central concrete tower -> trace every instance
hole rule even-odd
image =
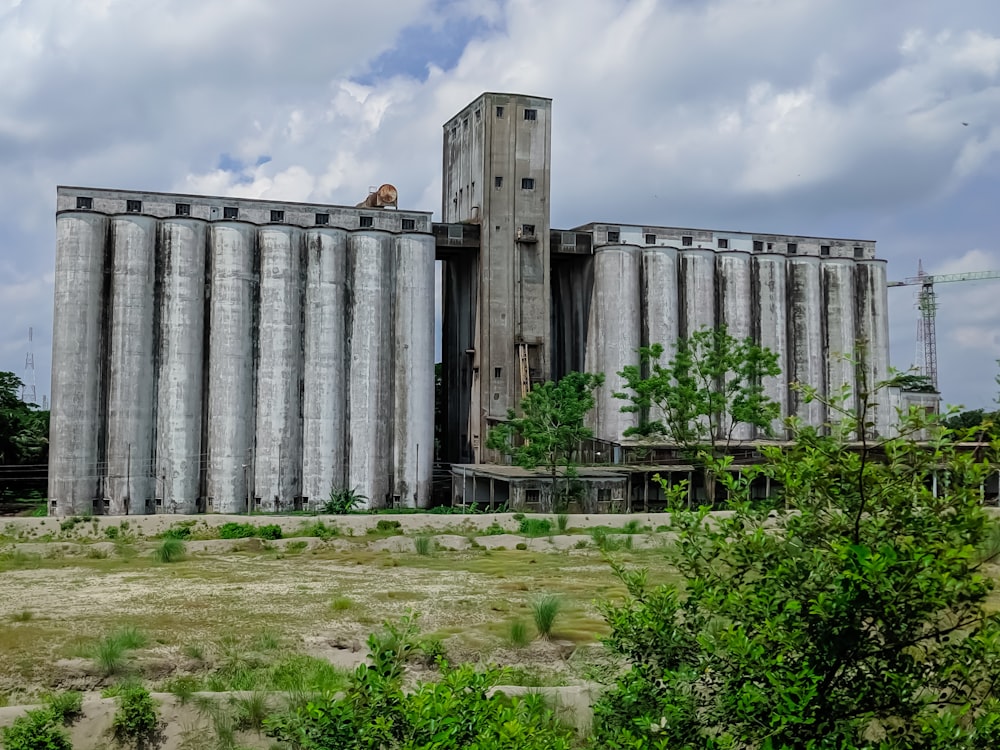
[[[550,371],[550,207],[551,99],[486,92],[444,125],[442,221],[449,223],[471,223],[480,225],[480,251],[478,259],[445,264],[445,385],[448,403],[446,451],[454,461],[479,463],[496,459],[486,454],[485,443],[490,425],[506,418],[507,409],[515,408],[533,383],[547,381]]]

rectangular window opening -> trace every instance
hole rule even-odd
[[[682,236],[682,246],[689,247],[693,245],[693,236]]]
[[[797,243],[787,243],[787,254],[797,254],[798,250]]]
[[[729,249],[729,240],[724,238],[719,238],[717,244],[719,249]]]
[[[520,236],[525,237],[534,237],[535,233],[535,225],[531,224],[523,224],[521,227]]]
[[[524,109],[524,120],[529,121],[535,121],[537,118],[537,109]]]
[[[360,228],[368,228],[373,227],[373,216],[360,216]]]
[[[762,252],[764,248],[763,247],[763,242],[761,241],[754,241],[753,244],[753,248],[755,252]]]
[[[481,118],[481,110],[477,109],[474,113],[475,119],[478,122]]]
[[[607,239],[608,243],[616,243],[620,242],[620,232],[618,231],[609,230],[607,234]]]
[[[821,256],[830,256],[831,252],[831,245],[820,245],[820,252]]]
[[[191,212],[191,204],[187,203],[175,203],[175,216],[189,216]]]
[[[645,244],[650,245],[655,245],[657,241],[657,238],[655,234],[645,234]]]
[[[76,208],[84,210],[91,210],[93,207],[93,199],[89,197],[77,197],[76,202]]]
[[[501,378],[502,374],[502,368],[500,367],[495,367],[494,370],[494,378],[498,379]]]
[[[771,242],[767,242],[767,250],[769,251],[773,250],[773,243]]]
[[[494,180],[495,188],[499,190],[502,186],[503,182],[503,177],[501,176],[496,176]]]
[[[126,211],[134,213],[142,213],[142,201],[138,200],[126,200]]]
[[[328,225],[330,217],[329,213],[315,213],[315,225]]]
[[[284,210],[270,210],[270,221],[278,223],[284,222]]]
[[[223,212],[223,219],[239,219],[239,211],[238,207],[224,207]]]
[[[854,256],[856,259],[860,259],[864,257],[864,251],[863,247],[857,246],[854,249]]]
[[[402,230],[407,231],[411,231],[415,229],[415,220],[413,219],[403,218],[401,221],[401,226]]]
[[[495,110],[497,119],[498,118],[504,118],[504,107],[502,106],[496,106]]]
[[[533,190],[535,182],[533,178],[522,178],[521,183],[521,188],[527,190]]]

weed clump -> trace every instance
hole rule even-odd
[[[154,551],[154,559],[157,563],[166,564],[180,561],[185,557],[186,549],[184,542],[177,538],[165,538]]]
[[[557,596],[553,595],[544,595],[531,601],[530,605],[534,622],[539,635],[544,638],[548,638],[551,634],[552,629],[556,618],[561,609],[562,603],[561,599]]]
[[[382,519],[377,522],[375,531],[379,532],[401,533],[401,522],[394,520]]]
[[[534,537],[548,536],[552,528],[552,524],[550,520],[543,518],[521,518],[519,528],[519,533],[525,536]]]
[[[159,718],[157,705],[147,689],[137,685],[132,685],[123,689],[117,697],[118,707],[112,720],[111,729],[116,742],[141,746],[153,739],[157,733]]]
[[[508,626],[507,640],[513,647],[522,648],[527,646],[530,640],[526,623],[522,620],[517,619],[510,622]]]
[[[276,524],[267,524],[258,526],[248,523],[228,522],[219,526],[219,537],[223,539],[228,539],[259,538],[265,540],[274,540],[283,538],[282,531],[280,526]]]
[[[427,536],[419,536],[414,539],[415,549],[417,554],[423,556],[429,556],[435,549],[436,545],[433,539]]]
[[[70,723],[82,714],[83,694],[78,691],[63,691],[65,692],[52,693],[45,696],[45,703],[58,722],[65,724]]]

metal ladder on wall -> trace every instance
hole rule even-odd
[[[522,400],[530,391],[530,373],[528,357],[528,344],[517,344],[518,354],[521,396]]]

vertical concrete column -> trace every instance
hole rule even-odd
[[[740,251],[717,252],[716,265],[718,300],[718,324],[726,326],[729,335],[738,340],[743,340],[752,336],[751,257],[749,253]],[[727,417],[720,422],[721,437],[731,436],[733,440],[745,441],[753,438],[754,428],[750,425],[741,423],[734,426],[731,419]]]
[[[108,513],[112,515],[145,514],[151,511],[155,484],[153,479],[154,367],[153,306],[154,302],[156,221],[154,217],[135,214],[112,217],[111,222],[113,253],[110,347],[108,375],[107,457],[107,479],[105,491]]]
[[[207,225],[203,220],[190,218],[171,218],[161,222],[158,254],[159,318],[156,426],[156,469],[157,495],[162,501],[162,513],[197,513],[202,460],[202,418],[204,387],[204,331]]]
[[[254,475],[255,496],[261,498],[261,510],[271,512],[292,510],[294,498],[301,496],[303,351],[302,298],[303,289],[302,266],[302,230],[298,227],[275,225],[261,227],[256,235],[260,267],[256,424]]]
[[[404,507],[429,507],[433,467],[434,413],[434,282],[435,242],[430,234],[407,233],[394,237],[395,294],[393,358],[394,382],[394,423],[393,444],[394,493]]]
[[[253,225],[235,221],[213,223],[211,233],[212,274],[209,336],[209,360],[207,417],[208,421],[208,496],[213,502],[209,509],[223,514],[246,511],[248,483],[253,475],[254,403],[254,331],[257,300],[257,282],[254,259],[256,230]]]
[[[860,359],[858,373],[858,389],[869,393],[870,401],[874,404],[873,413],[868,417],[875,422],[875,430],[880,435],[889,435],[897,418],[887,389],[874,391],[877,385],[888,378],[889,368],[888,314],[886,261],[870,259],[856,261],[857,324]]]
[[[332,490],[345,489],[346,448],[345,435],[348,371],[346,341],[347,232],[340,228],[309,229],[306,233],[307,252],[305,304],[303,422],[303,495],[309,498],[309,506],[314,509],[324,505]]]
[[[851,390],[842,407],[849,410],[854,409],[855,367],[855,261],[849,258],[823,258],[821,266],[824,320],[824,352],[826,392],[829,396],[839,394],[845,385]],[[834,411],[829,411],[828,418],[831,422],[840,421],[841,416]]]
[[[605,384],[595,392],[596,404],[590,416],[591,425],[597,438],[612,441],[622,441],[624,430],[638,424],[638,414],[620,412],[628,402],[615,398],[613,393],[625,390],[623,380],[618,374],[624,366],[639,363],[638,350],[641,343],[641,303],[640,282],[641,250],[633,245],[610,245],[596,248],[594,256],[594,287],[591,305],[586,367],[588,372],[605,374]]]
[[[102,362],[105,354],[106,334],[104,330],[104,277],[105,249],[109,222],[106,216],[90,212],[66,212],[58,215],[56,222],[57,244],[54,285],[53,343],[48,493],[51,513],[62,516],[91,513],[100,488],[100,441],[102,433]]]
[[[701,329],[711,329],[716,327],[715,309],[716,305],[715,282],[715,252],[708,249],[690,249],[680,251],[680,291],[682,318],[681,327],[681,336],[688,337]]]
[[[664,366],[674,357],[680,324],[680,314],[678,298],[678,261],[676,249],[667,247],[645,247],[642,251],[642,293],[643,345],[661,344],[665,351],[659,360]],[[654,406],[649,416],[650,421],[663,421],[663,411]]]
[[[823,317],[819,267],[821,262],[817,256],[791,256],[787,258],[789,310],[789,371],[790,381],[816,388],[820,396],[824,395],[824,367],[822,355],[822,325]],[[790,395],[791,412],[808,424],[819,427],[824,422],[826,414],[825,405],[815,400],[807,404],[802,393],[793,390]]]
[[[391,369],[393,276],[390,264],[392,238],[388,233],[374,230],[353,231],[348,237],[349,259],[351,271],[350,320],[349,435],[348,485],[367,497],[369,509],[383,507],[390,490],[391,465],[390,442],[392,419]]]
[[[775,437],[780,439],[785,437],[784,418],[788,416],[788,380],[786,270],[784,255],[769,253],[754,253],[752,260],[753,335],[758,344],[776,354],[781,372],[778,376],[766,378],[763,384],[765,394],[780,406],[779,416],[772,423],[770,436],[764,430],[757,430],[757,438]]]

